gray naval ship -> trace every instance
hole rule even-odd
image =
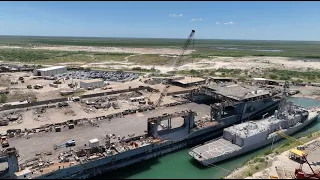
[[[310,109],[308,110],[293,104],[292,102],[286,102],[284,99],[278,110],[275,111],[274,115],[257,121],[249,121],[223,129],[223,136],[217,139],[207,142],[203,145],[199,145],[190,149],[189,154],[191,156],[198,162],[205,166],[210,166],[216,163],[245,153],[280,140],[283,136],[290,135],[300,130],[308,125],[315,120],[316,120],[319,114],[315,109]],[[278,136],[279,132],[284,135]]]
[[[147,122],[147,130],[145,134],[126,139],[122,139],[117,142],[111,142],[111,137],[107,135],[105,139],[105,144],[92,147],[87,147],[76,150],[69,150],[62,153],[53,161],[47,162],[42,160],[41,165],[37,164],[33,166],[31,162],[20,164],[18,162],[18,149],[10,148],[3,151],[0,157],[0,162],[8,162],[8,169],[5,170],[3,177],[23,179],[29,178],[34,179],[63,179],[74,178],[83,179],[97,176],[107,172],[174,151],[190,145],[198,144],[220,136],[225,128],[235,123],[239,123],[245,119],[259,116],[277,107],[281,98],[281,90],[261,88],[256,86],[236,84],[218,84],[200,87],[189,94],[190,100],[199,101],[204,100],[209,98],[211,102],[215,102],[211,107],[211,117],[195,120],[196,112],[191,110],[187,110],[170,114],[164,114],[160,116],[149,118]],[[180,117],[184,118],[183,125],[177,128],[171,128],[171,121]],[[168,126],[160,131],[158,128],[164,120],[168,120]]]

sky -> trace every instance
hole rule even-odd
[[[70,2],[65,1],[31,2],[24,1],[16,2],[13,1],[9,2],[0,1],[0,35],[20,35],[43,36],[68,36],[91,37],[125,37],[148,38],[187,38],[192,29],[196,30],[195,38],[200,39],[237,39],[260,40],[297,40],[320,41],[320,2],[312,1],[308,2],[298,1],[287,2],[271,1],[252,2],[226,1],[217,2],[203,1],[153,1],[146,2],[140,1],[116,1],[95,2],[89,1]]]

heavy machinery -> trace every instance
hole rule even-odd
[[[166,85],[166,86],[161,93],[159,99],[156,101],[155,106],[156,107],[158,107],[162,101],[163,99],[167,94],[168,88],[169,90],[170,85]]]
[[[63,80],[64,84],[65,82],[64,78],[60,78],[56,80],[52,83],[57,84],[62,84],[61,80]]]
[[[34,85],[34,89],[39,89],[43,88],[43,85],[39,84],[35,84],[37,85]]]
[[[303,171],[302,166],[303,168],[303,163],[301,163],[299,168],[295,169],[295,173],[296,179],[320,179],[320,169],[316,170],[314,170],[311,166],[311,165],[308,161],[305,154],[304,156],[303,154],[303,159],[304,157],[305,161],[308,165],[312,172],[313,173],[307,173]]]
[[[66,147],[71,147],[76,145],[75,140],[71,140],[67,141],[67,142],[60,145],[54,145],[54,150],[55,150]]]
[[[294,170],[296,179],[320,179],[320,169],[316,170],[313,169],[307,159],[307,155],[319,148],[320,146],[318,143],[316,143],[314,148],[313,148],[307,152],[302,151],[302,152],[300,155],[301,160],[299,161],[300,165],[300,167]],[[280,131],[278,131],[277,134],[289,140],[297,143],[301,145],[305,144],[299,140],[287,135]],[[312,172],[313,173],[308,173],[304,172],[302,168],[304,163],[307,163]],[[304,150],[304,147],[298,146],[300,148],[297,148],[300,152],[303,148]],[[291,155],[289,155],[289,158],[292,159]]]
[[[73,88],[77,87],[77,83],[76,82],[74,83],[70,83],[67,85],[71,88]]]
[[[2,148],[4,148],[9,147],[9,143],[7,137],[5,136],[1,136],[1,144]]]
[[[192,30],[184,44],[182,48],[182,50],[180,54],[176,60],[175,60],[173,64],[174,70],[172,73],[175,73],[177,69],[178,66],[181,65],[182,60],[185,53],[188,48],[191,44],[193,41],[193,46],[194,48],[194,44],[193,37],[194,39],[195,30]]]
[[[172,76],[172,79],[175,74],[178,66],[180,66],[183,59],[183,57],[186,51],[193,41],[193,46],[194,48],[194,44],[193,37],[194,39],[195,30],[192,30],[188,37],[183,46],[180,54],[177,58],[173,63],[173,66],[174,68],[172,72],[170,72]],[[171,85],[166,85],[161,94],[158,100],[156,101],[155,106],[158,107],[162,101],[163,99],[167,94],[168,89],[170,86]]]

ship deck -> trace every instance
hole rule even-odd
[[[195,120],[201,119],[202,117],[210,114],[210,106],[203,104],[190,103],[166,108],[161,108],[150,111],[124,116],[123,118],[115,118],[110,121],[104,120],[97,122],[98,127],[87,124],[81,126],[77,126],[73,129],[59,132],[43,132],[34,134],[28,139],[24,137],[9,138],[10,147],[15,147],[19,152],[19,162],[23,162],[28,159],[36,156],[36,153],[52,152],[52,155],[46,156],[48,160],[54,159],[56,160],[60,152],[66,151],[68,149],[64,148],[53,150],[53,146],[62,144],[72,139],[76,141],[76,146],[71,148],[77,149],[84,146],[91,139],[97,138],[101,144],[105,144],[105,136],[108,134],[113,134],[127,137],[128,134],[142,135],[147,129],[147,120],[148,118],[161,115],[165,113],[173,113],[177,111],[187,110],[191,109],[199,113]],[[183,120],[182,118],[172,119],[172,126],[182,125]]]
[[[222,155],[236,151],[241,149],[241,147],[230,142],[222,138],[213,141],[203,145],[197,147],[192,150],[195,154],[200,155],[203,160],[214,158]]]

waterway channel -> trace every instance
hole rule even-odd
[[[179,178],[196,179],[219,179],[229,174],[229,173],[226,169],[231,171],[242,166],[246,162],[253,157],[258,155],[271,148],[271,145],[255,151],[244,155],[240,157],[234,158],[224,162],[218,163],[218,167],[214,167],[208,168],[197,164],[188,154],[189,148],[184,149],[170,154],[155,158],[142,162],[108,173],[102,176],[102,178],[131,179],[139,178],[144,179],[150,178],[155,179]],[[320,130],[320,117],[318,117],[318,120],[311,124],[307,127],[294,135],[292,137],[301,137],[316,131]],[[305,107],[320,106],[320,101],[311,99],[303,98],[290,98],[291,100],[300,105]],[[274,145],[277,146],[282,143],[286,142],[288,140],[282,140]]]

